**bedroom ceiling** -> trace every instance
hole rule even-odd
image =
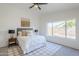
[[[79,8],[79,4],[77,3],[49,3],[48,5],[42,6],[40,7],[42,8],[41,13],[46,12],[55,12],[65,10],[76,8]]]
[[[39,6],[43,9],[39,10],[36,8],[29,9],[29,7],[30,5],[31,7],[32,3],[23,3],[25,4],[21,3],[18,3],[14,4],[16,3],[12,4],[11,3],[9,4],[0,4],[0,6],[5,6],[3,5],[7,6],[11,6],[21,8],[25,8],[27,12],[27,10],[28,10],[32,12],[34,12],[40,14],[44,13],[55,12],[69,9],[78,8],[79,8],[79,3],[48,3],[47,5],[43,5]]]

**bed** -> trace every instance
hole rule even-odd
[[[32,33],[31,32],[34,30],[31,28],[18,28],[17,31],[17,37],[18,43],[22,50],[24,54],[31,52],[44,46],[46,46],[46,40],[44,36],[39,35],[35,35]],[[25,33],[23,37],[21,34],[23,34],[21,32],[24,31],[24,33],[29,32],[32,34],[27,35]],[[20,35],[19,34],[20,31]]]

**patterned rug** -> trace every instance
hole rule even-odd
[[[61,47],[60,45],[55,44],[47,42],[46,46],[44,47],[42,47],[34,51],[24,55],[22,52],[21,48],[18,46],[13,46],[8,48],[8,56],[51,56],[57,52]]]
[[[8,50],[8,56],[21,56],[21,53],[23,55],[21,48],[18,46],[11,46],[13,47],[9,47]]]

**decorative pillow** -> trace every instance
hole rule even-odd
[[[28,34],[28,32],[24,31],[22,31],[22,36],[27,36]]]
[[[23,30],[18,32],[18,36],[29,36],[33,35],[33,31],[27,30]]]

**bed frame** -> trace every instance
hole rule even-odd
[[[33,28],[17,28],[17,35],[18,37],[18,32],[24,30],[33,30]]]

